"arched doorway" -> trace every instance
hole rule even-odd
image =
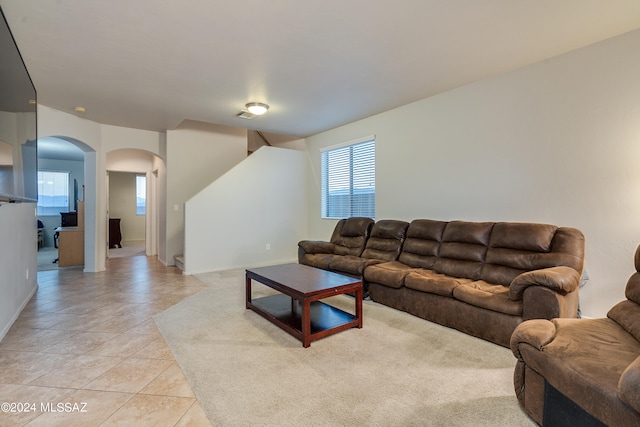
[[[77,212],[79,201],[85,204],[84,218],[90,218],[95,212],[95,204],[90,202],[95,199],[95,179],[92,174],[96,167],[96,158],[95,151],[89,146],[83,142],[73,138],[62,136],[49,136],[39,138],[37,143],[39,176],[43,173],[65,176],[68,188],[64,193],[67,198],[66,203],[66,209],[61,205],[57,213],[43,208],[38,204],[38,218],[43,226],[43,247],[57,247],[56,230],[61,225],[61,217],[59,212]],[[95,268],[95,244],[92,238],[95,227],[95,220],[84,221],[84,231],[79,243],[83,256],[83,260],[79,265],[90,271]],[[56,263],[45,257],[46,261],[41,261],[39,256],[38,269],[44,269],[57,268],[57,265],[48,265]],[[57,249],[54,253],[57,260]],[[39,193],[42,187],[39,183]],[[41,201],[45,197],[39,197]]]

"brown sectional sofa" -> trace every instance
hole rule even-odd
[[[578,317],[578,288],[584,264],[584,237],[578,229],[542,224],[506,222],[493,222],[441,221],[418,219],[408,224],[402,221],[384,220],[373,223],[369,238],[366,231],[361,231],[357,238],[360,245],[346,243],[346,239],[356,239],[356,223],[367,229],[365,219],[358,218],[339,221],[329,243],[303,241],[299,243],[299,262],[328,270],[361,276],[372,300],[423,318],[508,347],[512,331],[524,320],[537,318]],[[376,237],[375,247],[390,249],[386,251],[367,250],[371,237]],[[345,270],[345,265],[357,265],[362,268]],[[341,261],[346,247],[348,262]],[[358,257],[364,261],[355,262]]]
[[[537,422],[544,425],[581,425],[640,426],[640,246],[635,253],[635,271],[627,282],[625,295],[627,299],[614,306],[607,314],[607,318],[582,319],[529,320],[518,326],[511,337],[511,349],[518,360],[514,376],[514,383],[517,396],[525,411]]]

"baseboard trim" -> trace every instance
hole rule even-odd
[[[274,260],[256,263],[250,264],[245,264],[233,265],[221,267],[217,267],[212,269],[183,271],[183,275],[192,275],[209,273],[221,271],[240,269],[254,268],[261,267],[269,266],[281,264],[294,263],[298,262],[297,258],[288,258],[286,259]]]
[[[38,289],[38,285],[37,282],[35,286],[26,298],[22,303],[19,308],[14,315],[7,325],[0,332],[0,341],[2,341],[19,316]]]

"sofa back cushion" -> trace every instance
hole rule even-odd
[[[625,293],[627,300],[620,302],[610,309],[606,315],[629,333],[637,340],[640,341],[640,247],[639,245],[635,253],[634,261],[636,272],[631,275],[627,282]]]
[[[363,258],[375,259],[385,261],[392,261],[397,260],[406,236],[406,231],[408,227],[409,223],[404,221],[394,220],[380,220],[373,225],[370,236],[362,253]]]
[[[360,217],[350,217],[352,218],[343,219],[338,222],[331,237],[331,242],[335,245],[334,250],[334,254],[339,255],[347,255],[360,256],[365,247],[374,220],[370,218]]]
[[[486,261],[481,273],[482,279],[488,282],[508,286],[515,277],[524,272],[536,268],[535,264],[541,261],[540,254],[548,253],[551,248],[551,243],[557,227],[552,225],[525,223],[502,222],[494,224],[487,252]]]
[[[620,302],[610,309],[607,316],[618,324],[622,328],[630,334],[637,340],[640,341],[640,305],[630,300],[626,300]]]
[[[479,279],[483,264],[485,259],[491,233],[494,223],[490,222],[475,222],[453,221],[446,224],[443,234],[438,257],[435,261],[433,267],[436,272],[445,274],[450,276],[474,279]]]
[[[404,244],[398,260],[402,263],[410,267],[432,269],[439,253],[440,245],[445,227],[448,222],[423,219],[412,220],[408,227]]]
[[[584,249],[584,238],[581,232],[575,229],[544,224],[503,222],[496,223],[493,229],[486,258],[486,262],[482,270],[481,276],[483,280],[493,283],[508,286],[520,274],[528,271],[558,266],[565,266],[572,267],[581,274],[583,265]]]
[[[636,250],[634,260],[634,264],[636,271],[630,278],[627,283],[625,294],[626,298],[640,305],[640,244]]]

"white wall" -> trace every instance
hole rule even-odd
[[[264,140],[259,136],[257,131],[249,130],[247,136],[247,149],[252,152],[265,145],[269,145],[275,147],[302,150],[302,151],[306,150],[306,140],[293,136],[276,134],[264,132],[261,132],[262,136],[270,143],[266,144]]]
[[[167,131],[166,150],[167,167],[166,180],[166,235],[166,253],[160,253],[160,259],[168,265],[174,265],[173,256],[184,253],[184,203],[208,185],[241,161],[247,156],[247,129],[234,128],[214,125],[191,121],[185,121],[178,129]]]
[[[15,204],[1,202],[0,210],[0,267],[0,340],[4,337],[26,304],[37,289],[37,223],[35,215],[36,203],[19,203]]]
[[[185,203],[185,275],[232,268],[293,262],[297,262],[297,243],[307,235],[307,207],[305,175],[308,163],[306,154],[301,151],[264,146]]]
[[[148,182],[152,183],[151,188],[152,193],[156,202],[152,205],[156,212],[148,214],[151,219],[147,224],[148,233],[158,241],[148,241],[147,251],[147,255],[158,255],[159,261],[166,260],[167,246],[166,240],[167,230],[167,212],[166,191],[167,180],[166,175],[166,163],[159,158],[155,156],[152,177]],[[166,137],[162,145],[162,153],[166,156]],[[157,248],[157,252],[153,251]]]
[[[150,152],[137,149],[119,149],[112,151],[108,151],[106,159],[106,167],[108,171],[129,172],[143,172],[152,170],[154,165],[154,156]]]
[[[127,150],[134,149],[145,151],[162,157],[160,154],[162,150],[163,134],[158,132],[129,128],[107,125],[100,125],[101,135],[104,146],[105,152],[112,152],[116,150],[127,149]]]
[[[585,316],[602,317],[616,303],[623,299],[626,282],[633,271],[633,254],[640,241],[640,168],[640,30],[493,78],[478,82],[308,138],[309,154],[313,168],[309,179],[310,207],[310,237],[328,239],[335,223],[319,218],[320,148],[371,134],[376,134],[376,206],[378,219],[391,218],[410,220],[416,218],[538,222],[577,227],[585,233],[587,269],[591,279],[581,291],[582,312]]]

